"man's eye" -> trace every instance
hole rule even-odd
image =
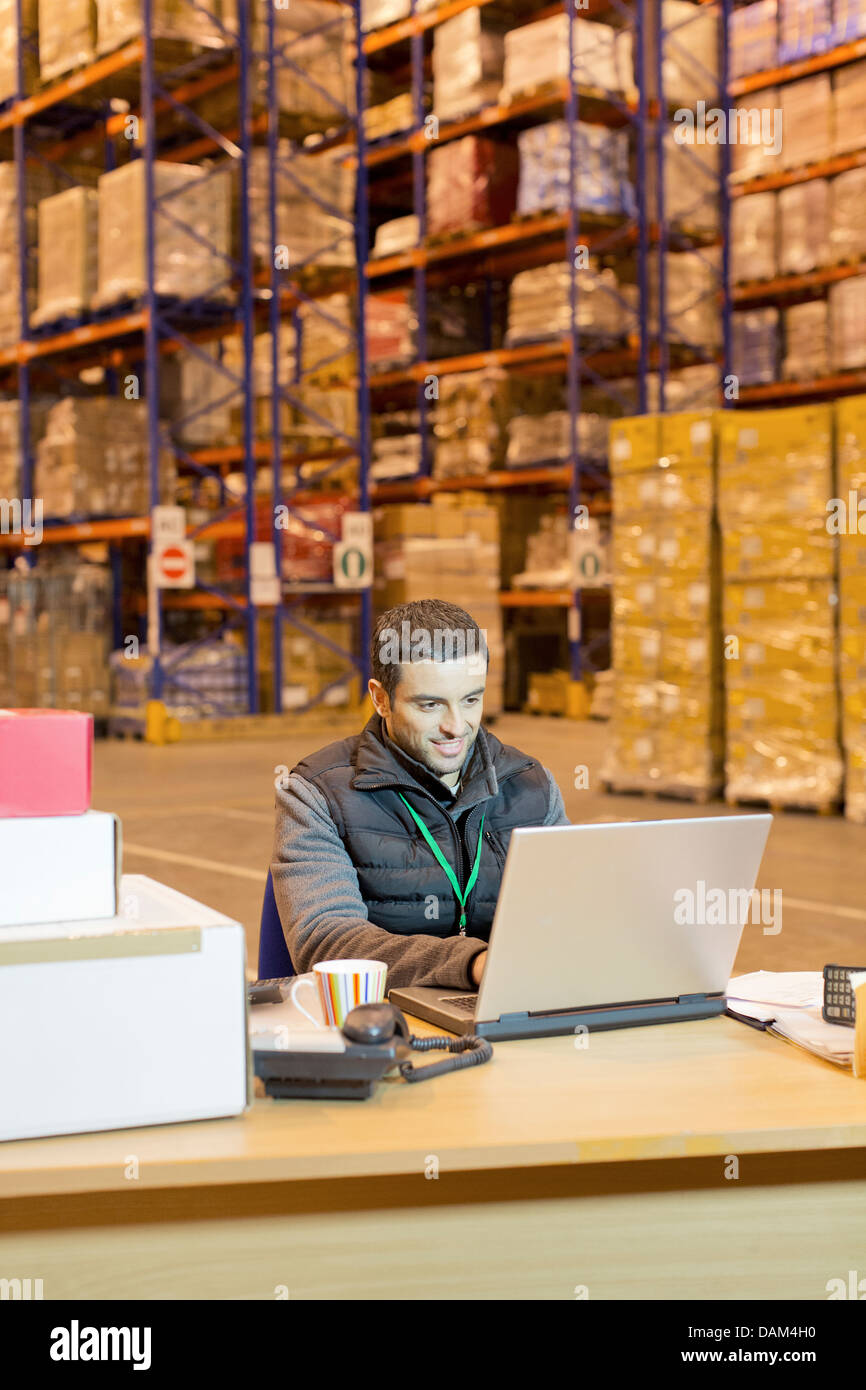
[[[477,696],[467,697],[464,703],[469,705],[473,705],[478,702],[480,697]]]

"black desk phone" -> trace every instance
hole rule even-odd
[[[394,1006],[385,1002],[359,1005],[348,1014],[340,1033],[343,1046],[337,1050],[304,1049],[295,1035],[295,1045],[284,1048],[257,1049],[252,1037],[254,1072],[264,1083],[266,1094],[274,1098],[327,1098],[364,1099],[372,1095],[375,1082],[395,1068],[407,1082],[413,1083],[439,1076],[454,1070],[483,1064],[491,1058],[493,1049],[489,1041],[473,1036],[451,1037],[437,1036],[421,1038],[411,1035],[405,1016]],[[248,988],[250,1005],[282,1002],[281,981],[257,981]],[[444,1050],[454,1055],[418,1069],[410,1059],[412,1051]]]

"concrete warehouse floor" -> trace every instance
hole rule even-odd
[[[115,812],[123,819],[123,872],[149,875],[243,922],[247,932],[249,968],[255,970],[259,917],[272,840],[275,775],[282,764],[291,768],[303,755],[357,728],[336,721],[304,736],[280,741],[254,740],[180,744],[162,748],[131,742],[101,741],[96,748],[94,807]],[[760,926],[747,926],[736,966],[737,973],[752,970],[820,969],[828,962],[866,966],[866,829],[835,817],[790,813],[776,816],[758,886],[783,889],[783,925],[779,935],[764,935]],[[563,792],[567,812],[572,822],[671,818],[731,812],[722,804],[697,807],[679,801],[607,795],[598,787],[607,725],[508,714],[495,722],[496,735],[537,757],[552,770]],[[575,790],[575,767],[588,767],[589,788]]]

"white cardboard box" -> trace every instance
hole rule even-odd
[[[121,915],[107,919],[11,927],[0,932],[0,1140],[116,1129],[238,1115],[250,1098],[244,930],[238,923],[140,874],[121,879]]]
[[[5,939],[5,928],[27,924],[112,918],[117,911],[121,855],[121,827],[116,815],[89,810],[83,814],[70,816],[0,818],[0,940]]]

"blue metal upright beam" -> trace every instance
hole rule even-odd
[[[578,321],[578,268],[576,263],[579,233],[577,126],[579,111],[579,94],[576,79],[576,40],[573,0],[564,0],[565,11],[568,17],[568,77],[565,108],[568,138],[569,188],[566,250],[569,260],[570,339],[566,365],[570,436],[571,471],[569,490],[569,523],[572,533],[576,527],[581,495],[581,466],[579,440],[579,420],[581,405],[581,349]],[[567,617],[571,679],[579,680],[582,672],[582,597],[580,588],[574,587]]]
[[[239,114],[240,145],[239,168],[239,309],[243,346],[242,368],[243,390],[242,406],[244,471],[246,483],[245,502],[245,569],[248,705],[250,714],[259,712],[258,665],[258,613],[253,601],[251,566],[251,547],[256,539],[256,482],[257,464],[254,430],[255,404],[253,386],[254,319],[252,251],[250,229],[250,194],[249,183],[252,143],[251,106],[249,85],[251,68],[248,37],[249,13],[247,5],[242,3],[237,9],[238,20]]]
[[[145,215],[145,360],[146,380],[145,391],[148,437],[149,492],[151,509],[160,504],[159,343],[158,310],[156,291],[156,198],[155,177],[156,145],[154,86],[153,0],[142,0],[142,15],[144,50],[141,79],[141,111],[144,127],[143,164]],[[155,575],[149,573],[148,649],[152,664],[151,696],[156,701],[163,696],[164,674],[161,651],[162,643],[162,604],[160,591],[155,588]],[[152,563],[153,540],[148,540],[148,567]]]
[[[369,256],[369,216],[364,115],[365,79],[365,60],[361,22],[361,0],[351,0],[354,14],[356,48],[355,105],[357,163],[355,241],[358,272],[357,331],[359,505],[362,511],[370,512],[369,478],[371,443],[370,397],[367,361],[366,326],[366,304],[367,296],[366,267]],[[370,675],[369,648],[372,631],[372,587],[362,589],[360,600],[360,654],[359,665],[362,697]]]

